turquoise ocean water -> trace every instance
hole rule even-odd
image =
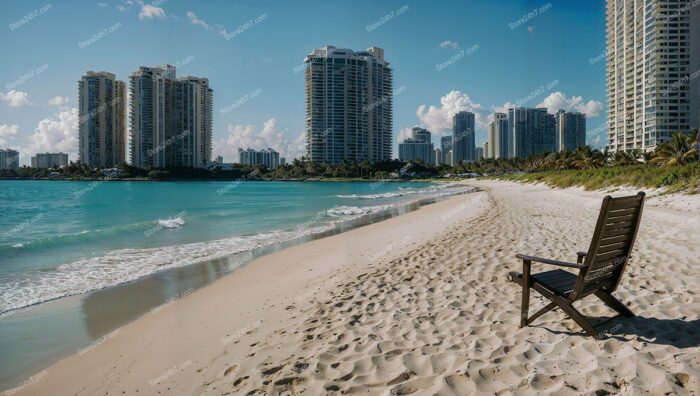
[[[0,181],[0,318],[47,301],[84,293],[136,280],[157,272],[253,250],[299,237],[326,231],[339,223],[427,197],[450,194],[450,188],[423,183],[281,182],[77,182],[52,181]]]

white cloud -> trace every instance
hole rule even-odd
[[[451,40],[446,40],[438,44],[438,46],[441,48],[447,48],[456,49],[460,46],[459,45],[457,42],[449,41]]]
[[[418,107],[416,114],[422,125],[431,132],[439,136],[445,133],[450,134],[452,127],[452,119],[454,115],[460,111],[468,111],[475,114],[475,121],[477,129],[485,129],[488,121],[486,117],[482,113],[483,110],[481,105],[473,102],[468,95],[457,90],[453,90],[441,98],[441,106],[437,107],[432,105],[429,106],[424,104]]]
[[[101,7],[106,7],[109,5],[106,3],[102,2],[98,2],[97,5]]]
[[[121,3],[123,4],[117,4],[116,7],[119,10],[117,11],[123,12],[130,8],[134,3],[134,1],[132,0],[126,0]]]
[[[533,26],[527,26],[527,28],[526,28],[529,33],[534,33],[535,29],[535,27]]]
[[[7,139],[11,139],[15,138],[19,136],[19,126],[17,125],[0,124],[0,146],[4,146],[8,144]]]
[[[509,101],[507,101],[501,106],[493,106],[493,110],[494,112],[505,113],[507,114],[509,108],[521,107]],[[493,115],[492,113],[489,117],[489,122],[494,120],[493,119]]]
[[[601,111],[603,110],[603,104],[599,101],[590,100],[585,103],[581,103],[576,106],[576,110],[582,113],[586,114],[586,116],[590,118],[599,116]]]
[[[191,11],[187,11],[186,15],[192,24],[200,26],[210,31],[214,31],[214,28],[211,26],[205,21],[197,17],[195,13]]]
[[[141,9],[139,13],[139,19],[143,20],[148,19],[158,18],[162,19],[166,18],[166,13],[162,8],[141,2]]]
[[[288,146],[285,157],[289,163],[292,159],[301,157],[306,155],[306,132],[302,131]]]
[[[239,158],[238,153],[238,148],[245,149],[250,148],[258,150],[262,149],[271,148],[279,152],[281,157],[287,157],[287,159],[304,155],[305,151],[305,135],[303,132],[291,143],[286,136],[287,129],[279,128],[276,118],[271,118],[264,122],[261,129],[252,124],[244,125],[228,125],[228,136],[224,139],[220,139],[214,148],[214,157],[222,155],[227,162],[238,162]]]
[[[59,106],[68,103],[69,99],[70,98],[66,97],[57,96],[52,98],[48,101],[49,106],[50,105]]]
[[[412,138],[413,136],[412,129],[413,128],[407,127],[400,130],[397,136],[397,142],[399,143],[403,142],[406,138]]]
[[[569,111],[574,110],[586,114],[586,116],[590,118],[599,116],[603,108],[603,104],[600,101],[590,100],[586,103],[581,96],[573,96],[569,98],[563,93],[559,91],[552,93],[543,100],[537,107],[544,107],[548,109],[548,112],[554,114],[557,110],[562,109]]]
[[[221,25],[216,24],[213,26],[197,16],[193,11],[188,11],[186,14],[188,18],[192,24],[200,26],[209,31],[214,32],[219,35],[226,37],[230,37],[232,33],[230,33]]]
[[[29,99],[27,93],[21,91],[9,90],[6,94],[0,93],[0,100],[5,101],[10,107],[14,107],[29,106],[33,104]]]
[[[27,156],[30,156],[40,152],[61,152],[73,155],[77,154],[78,142],[78,108],[64,109],[51,117],[40,120],[34,133],[30,136],[28,145],[24,151]]]

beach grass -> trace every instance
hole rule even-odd
[[[659,167],[642,164],[629,166],[617,166],[584,170],[561,170],[502,175],[490,177],[496,179],[530,183],[544,183],[550,186],[559,188],[576,187],[582,187],[586,190],[594,190],[618,187],[637,187],[663,189],[665,193],[683,192],[691,194],[700,193],[700,163],[695,163],[674,167]]]

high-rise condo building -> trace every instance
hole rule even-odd
[[[453,116],[453,124],[452,155],[453,165],[457,165],[464,161],[471,162],[475,160],[475,116],[473,112],[461,111]]]
[[[79,117],[78,121],[79,135],[79,160],[91,167],[113,167],[126,162],[126,144],[127,140],[126,129],[126,84],[116,79],[114,74],[103,71],[96,72],[88,71],[78,83],[78,95]]]
[[[560,137],[560,126],[559,121],[561,114],[565,113],[565,110],[561,109],[558,109],[554,115],[555,121],[555,147],[557,151],[562,151],[561,147],[562,145]]]
[[[570,151],[574,151],[578,148],[586,145],[586,117],[584,113],[558,111],[556,115],[556,131],[557,151],[567,150]]]
[[[331,46],[326,46],[315,50],[305,58],[306,122],[307,150],[307,158],[313,162],[336,164],[345,161],[360,162],[364,161],[373,162],[391,159],[392,153],[393,81],[392,70],[384,58],[384,50],[373,46],[366,51],[355,52],[349,49],[341,49]]]
[[[274,169],[280,165],[280,160],[279,153],[271,148],[260,150],[254,150],[249,148],[245,150],[238,148],[239,156],[239,163],[246,165],[265,165],[269,169]]]
[[[177,139],[172,147],[172,154],[171,163],[177,166],[194,167],[202,167],[211,161],[212,139],[212,107],[213,91],[209,86],[208,79],[196,77],[186,76],[178,79],[174,86],[175,90],[174,100],[175,111],[173,112],[175,119],[174,129],[181,134],[181,138]]]
[[[131,141],[130,148],[132,165],[141,168],[148,168],[172,166],[177,167],[202,167],[211,161],[212,129],[212,109],[213,91],[209,86],[208,79],[188,76],[177,79],[175,67],[168,65],[153,67],[141,67],[133,72],[130,78],[131,101],[130,105],[131,123],[130,127]]]
[[[509,157],[521,158],[525,158],[532,155],[555,151],[555,122],[554,115],[548,113],[546,108],[513,108],[508,110],[508,126],[510,142],[509,143]]]
[[[488,156],[485,151],[485,157],[494,159],[503,158],[508,158],[509,156],[508,146],[510,140],[508,130],[508,117],[506,113],[493,113],[493,121],[489,122],[488,139]]]
[[[479,161],[483,159],[484,159],[484,147],[476,147],[475,150],[475,161]]]
[[[659,144],[668,140],[673,132],[687,132],[700,126],[700,17],[700,6],[696,0],[607,0],[606,25],[607,68],[608,130],[607,147],[614,152],[635,149],[652,150]]]
[[[18,151],[10,149],[0,149],[0,169],[8,169],[19,170],[19,155]]]
[[[67,166],[68,162],[68,155],[64,153],[39,153],[31,158],[31,168],[47,168],[62,167]]]
[[[407,138],[401,143],[399,143],[399,159],[402,161],[410,161],[421,160],[428,164],[432,164],[435,162],[434,153],[434,146],[431,140],[431,134],[428,130],[418,127],[414,127],[412,130],[412,138]]]
[[[451,160],[452,159],[448,160],[448,154],[451,153],[452,147],[452,135],[441,136],[441,153],[440,162],[441,164],[452,165]]]
[[[166,167],[166,140],[174,131],[172,125],[173,120],[170,109],[172,94],[172,85],[175,78],[175,67],[168,65],[160,67],[141,67],[133,72],[130,76],[130,146],[131,162],[133,166],[142,168]]]

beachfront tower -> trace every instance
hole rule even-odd
[[[122,81],[116,80],[115,75],[104,71],[88,71],[78,82],[78,103],[79,115],[78,119],[79,141],[79,160],[90,167],[103,167],[110,168],[126,162],[126,144],[127,140],[126,129],[126,84]]]
[[[558,145],[557,147],[557,151],[561,151],[565,149],[569,151],[574,151],[578,148],[582,147],[586,145],[586,117],[583,113],[559,111],[556,116],[558,121],[556,122],[557,128],[556,132]]]
[[[700,126],[700,50],[700,5],[697,0],[607,0],[606,23],[606,37],[608,124],[607,146],[612,151],[622,151],[635,149],[652,150],[659,144],[669,140],[673,132],[688,132]]]
[[[473,162],[475,159],[475,114],[467,111],[461,111],[453,116],[453,120],[452,157],[453,165],[457,165],[463,162]]]
[[[212,131],[212,109],[213,91],[209,86],[208,79],[188,76],[177,79],[175,67],[167,65],[152,67],[140,67],[130,75],[130,92],[131,96],[130,111],[131,118],[130,133],[131,137],[130,148],[132,166],[147,168],[172,166],[177,167],[203,167],[211,161]]]
[[[342,49],[331,46],[326,46],[315,50],[304,59],[305,70],[307,159],[319,163],[337,164],[344,161],[359,162],[367,161],[372,162],[390,160],[392,156],[392,143],[393,91],[392,70],[384,57],[384,50],[373,46],[366,51],[355,52],[349,49]]]

